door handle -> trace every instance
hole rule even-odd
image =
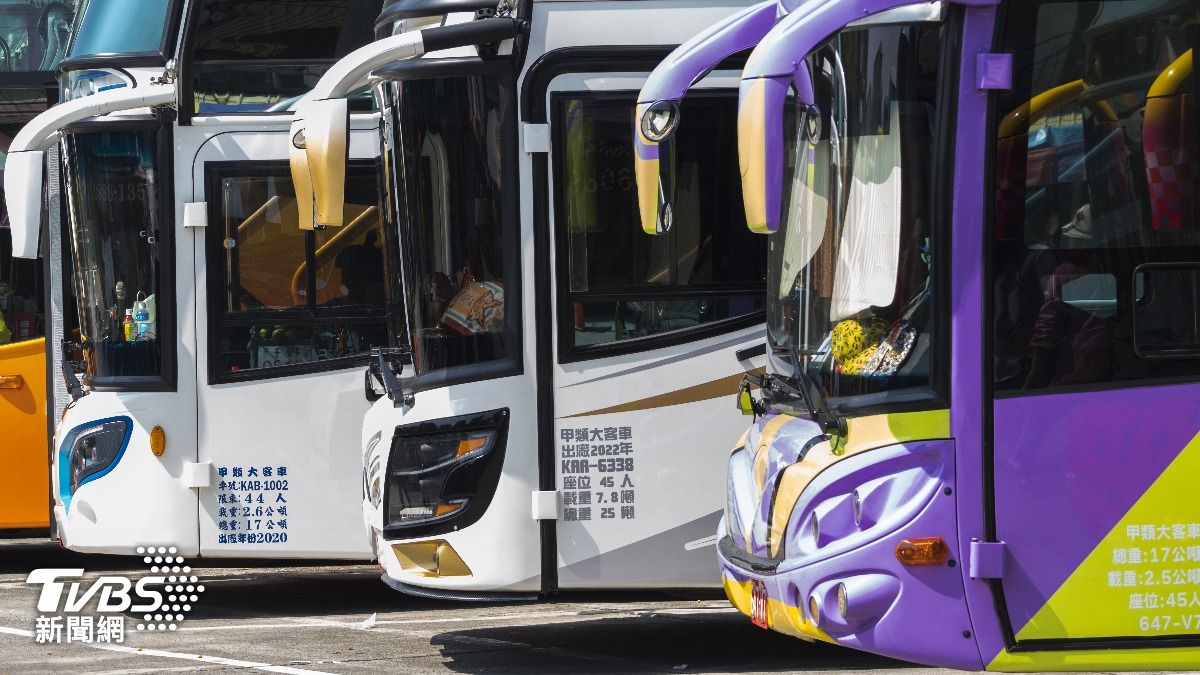
[[[21,389],[24,385],[24,380],[22,375],[0,375],[0,389]]]

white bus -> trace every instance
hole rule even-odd
[[[127,554],[140,545],[169,544],[185,555],[367,559],[371,552],[358,527],[361,467],[357,444],[366,401],[362,374],[371,346],[387,345],[386,240],[378,205],[377,120],[368,98],[357,99],[351,134],[346,223],[340,228],[302,231],[288,169],[289,101],[307,92],[338,58],[367,42],[383,0],[83,1],[60,74],[62,101],[23,128],[11,144],[5,177],[16,256],[44,256],[52,269],[48,328],[52,376],[52,486],[56,535],[71,550]]]
[[[674,185],[671,230],[657,238],[636,235],[635,160],[627,141],[637,93],[650,70],[678,44],[739,8],[735,2],[548,0],[499,5],[461,0],[389,1],[376,25],[379,41],[336,67],[368,69],[381,112],[387,230],[396,237],[397,285],[391,349],[379,353],[370,383],[382,393],[363,423],[363,516],[386,584],[403,592],[464,599],[587,588],[694,588],[719,586],[713,535],[722,512],[727,449],[745,429],[745,420],[730,402],[746,371],[762,367],[765,242],[745,232],[733,135],[719,132],[736,124],[737,63],[719,66],[699,82],[682,110],[688,121],[676,155],[658,164]],[[341,201],[339,130],[345,116],[335,88],[320,86],[297,111],[293,147],[296,182],[314,186],[316,222],[333,218]],[[432,27],[485,31],[490,22],[498,31],[487,45],[420,55],[442,46],[427,39]]]

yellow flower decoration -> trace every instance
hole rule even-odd
[[[846,374],[855,374],[861,371],[887,333],[888,327],[887,323],[877,318],[870,318],[864,323],[854,319],[847,319],[836,324],[831,333],[831,351],[836,361],[841,367],[842,372]]]

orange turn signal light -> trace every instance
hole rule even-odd
[[[895,555],[899,562],[907,566],[937,565],[945,563],[949,556],[949,548],[941,537],[930,537],[915,539],[904,539],[896,546]]]
[[[154,456],[160,457],[164,454],[165,450],[166,439],[165,432],[161,426],[155,426],[151,431],[149,438],[151,451]]]
[[[471,437],[460,440],[456,454],[456,457],[461,457],[481,448],[487,443],[488,436],[480,436],[478,437]]]

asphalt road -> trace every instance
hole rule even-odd
[[[140,558],[79,555],[36,540],[0,540],[0,673],[134,673],[251,671],[291,673],[576,672],[771,672],[820,671],[830,673],[941,672],[822,644],[809,644],[755,628],[721,598],[684,599],[655,594],[571,594],[532,604],[461,604],[407,597],[383,586],[373,565],[278,566],[228,561],[197,561],[193,572],[206,589],[175,631],[150,633],[133,629],[141,616],[127,613],[124,644],[40,644],[34,639],[40,586],[25,583],[31,569],[83,567],[90,578],[129,571],[137,578],[147,572]]]

